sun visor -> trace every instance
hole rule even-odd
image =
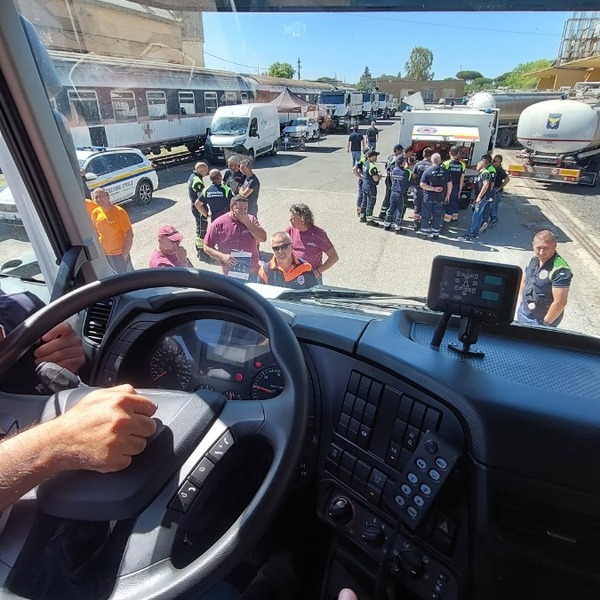
[[[480,142],[479,131],[477,127],[461,126],[448,126],[414,125],[412,132],[412,141],[432,141],[463,142]]]

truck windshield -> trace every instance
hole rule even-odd
[[[247,130],[249,120],[248,117],[219,117],[214,119],[211,126],[211,133],[220,135],[237,136],[245,134]]]
[[[550,230],[556,254],[567,264],[556,282],[554,267],[542,271],[560,286],[574,281],[548,316],[558,327],[600,335],[600,321],[596,318],[600,288],[600,244],[596,201],[600,187],[600,119],[592,83],[574,90],[574,82],[592,78],[588,69],[600,63],[595,55],[581,56],[578,69],[553,67],[554,61],[566,61],[562,30],[572,32],[584,24],[566,11],[534,12],[347,12],[325,9],[320,1],[304,13],[193,11],[194,0],[183,2],[192,12],[164,9],[178,3],[155,0],[149,3],[77,0],[18,0],[17,11],[30,20],[48,52],[49,63],[36,62],[44,76],[49,64],[57,71],[55,84],[46,86],[45,119],[60,118],[79,148],[123,147],[141,150],[151,164],[136,154],[101,153],[86,163],[89,179],[75,169],[73,180],[82,190],[58,194],[71,204],[56,214],[44,214],[49,202],[27,198],[33,187],[18,182],[19,172],[0,157],[11,198],[0,198],[0,266],[30,255],[33,244],[45,278],[51,280],[64,241],[95,240],[89,256],[105,258],[82,203],[83,179],[90,190],[104,186],[130,218],[133,235],[131,258],[134,269],[148,267],[160,227],[166,223],[180,229],[188,257],[195,267],[221,273],[222,264],[204,260],[202,234],[188,203],[190,176],[198,160],[222,172],[233,153],[252,158],[258,219],[268,239],[260,244],[260,261],[267,264],[273,255],[271,235],[291,227],[296,236],[307,234],[291,224],[309,223],[317,241],[302,254],[318,272],[318,283],[406,297],[424,297],[433,257],[440,254],[535,268],[534,235]],[[454,146],[464,166],[456,165],[439,193],[420,186],[430,152],[448,166]],[[541,280],[527,283],[535,299],[520,299],[531,327],[546,326],[548,286]],[[489,47],[490,28],[497,46],[507,50],[490,61],[483,52],[457,58],[447,51],[468,33],[471,48]],[[398,144],[412,174],[391,205],[393,153]],[[387,43],[396,50],[357,60],[357,44],[367,28],[380,47]],[[363,168],[352,169],[367,147],[379,154],[372,155],[376,176],[362,180]],[[252,126],[242,106],[271,103],[278,111],[257,110],[257,136],[246,135]],[[493,161],[484,167],[501,175],[482,192],[483,179],[490,180],[479,163],[485,154]],[[594,15],[580,39],[594,39],[599,16]],[[43,245],[42,224],[57,237]],[[285,124],[307,126],[310,132],[285,131]],[[519,120],[534,107],[537,113],[524,124]],[[518,130],[544,134],[540,141],[532,133],[519,139]],[[476,207],[482,205],[481,222],[473,221]],[[403,31],[402,47],[395,47],[399,28]],[[550,153],[537,150],[559,140]],[[543,101],[563,103],[549,111]],[[466,105],[478,93],[482,104]],[[94,268],[96,278],[111,273]],[[423,41],[421,23],[431,34]],[[547,98],[567,93],[568,100]],[[63,217],[80,209],[74,220]],[[123,27],[111,30],[112,21]]]

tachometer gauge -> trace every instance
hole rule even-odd
[[[283,391],[284,387],[280,367],[272,366],[262,370],[257,374],[252,383],[252,398],[256,400],[262,400],[272,398],[278,395]]]
[[[182,348],[175,342],[171,340],[166,340],[154,353],[150,360],[150,376],[153,384],[157,385],[162,388],[173,389],[186,389],[190,381],[192,373],[192,362],[187,359]]]

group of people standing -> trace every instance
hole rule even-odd
[[[450,157],[443,162],[441,155],[430,148],[423,149],[420,161],[410,150],[405,150],[401,144],[394,145],[393,152],[386,160],[384,170],[378,166],[377,159],[380,153],[375,150],[375,143],[367,144],[367,134],[363,137],[356,128],[348,138],[347,151],[353,154],[353,172],[358,181],[356,211],[361,223],[376,227],[383,225],[384,230],[400,234],[405,232],[403,221],[407,206],[409,188],[414,186],[413,211],[413,227],[419,238],[438,240],[443,229],[458,221],[460,200],[465,184],[466,164],[461,158],[459,146],[453,146],[449,151]],[[499,221],[498,210],[502,197],[502,193],[510,178],[502,166],[502,156],[485,154],[477,165],[476,195],[472,202],[473,214],[468,233],[461,238],[466,242],[474,239],[487,228],[494,227]],[[378,187],[382,179],[385,183],[385,193],[378,219],[374,215]]]
[[[251,160],[232,157],[228,161],[228,168],[222,173],[217,169],[208,170],[206,163],[197,162],[188,181],[188,190],[196,225],[196,249],[201,260],[216,261],[224,274],[245,281],[262,283],[292,288],[308,288],[322,282],[322,274],[338,261],[338,255],[326,232],[315,225],[312,211],[304,204],[291,205],[289,223],[283,230],[274,233],[271,238],[272,257],[267,261],[260,261],[260,244],[267,241],[267,235],[258,218],[259,178],[253,173]],[[206,174],[212,183],[207,187],[204,182]]]

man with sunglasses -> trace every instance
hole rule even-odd
[[[272,244],[273,258],[259,269],[257,282],[266,284],[295,289],[304,289],[312,287],[318,282],[310,264],[293,253],[291,236],[281,230],[272,235]]]

